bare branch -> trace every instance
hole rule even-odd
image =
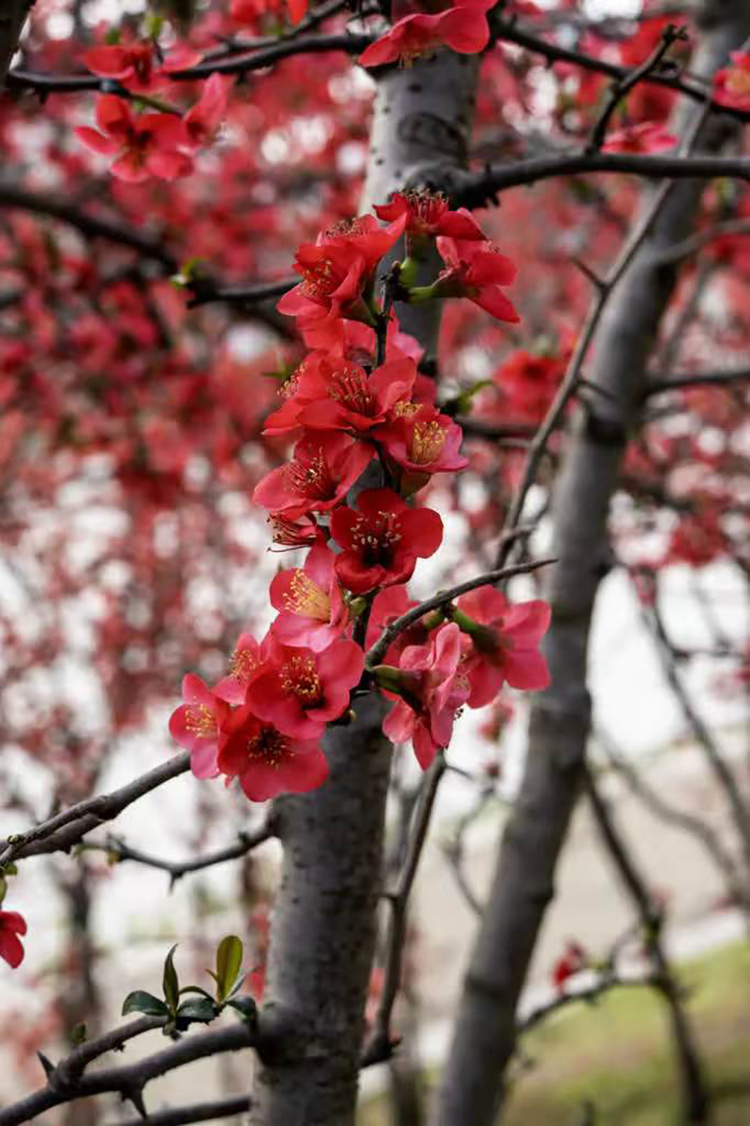
[[[25,833],[6,838],[5,848],[0,854],[0,865],[25,857],[62,851],[67,852],[89,832],[104,822],[111,820],[136,800],[190,769],[190,756],[188,752],[182,752],[117,790],[81,802],[41,823]]]
[[[750,219],[744,218],[735,218],[718,223],[699,231],[668,248],[655,257],[654,261],[661,263],[671,263],[678,262],[701,250],[715,240],[727,236],[737,236],[750,235]]]
[[[425,778],[423,791],[415,816],[415,821],[406,856],[395,890],[388,896],[390,911],[383,989],[368,1041],[363,1052],[362,1067],[385,1060],[391,1056],[395,1045],[391,1037],[390,1028],[391,1015],[400,984],[403,954],[407,933],[407,906],[427,835],[439,784],[446,770],[443,753],[438,753]]]
[[[231,1098],[176,1108],[148,1114],[148,1126],[185,1126],[192,1123],[201,1122],[243,1114],[250,1110],[252,1103],[248,1096],[237,1096]],[[143,1118],[131,1119],[116,1124],[116,1126],[142,1126]]]
[[[244,856],[261,844],[276,836],[276,827],[272,814],[267,820],[253,832],[239,832],[236,844],[203,856],[180,862],[168,861],[143,852],[128,845],[123,838],[110,834],[103,843],[88,842],[82,847],[88,850],[104,851],[116,862],[131,861],[166,872],[170,877],[170,889],[182,877],[186,874],[205,869]]]
[[[736,383],[750,380],[750,368],[743,368],[734,370],[694,373],[669,377],[661,379],[652,377],[644,392],[644,398],[673,391],[698,386],[726,386]]]

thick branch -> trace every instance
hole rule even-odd
[[[202,1122],[244,1114],[251,1108],[251,1099],[246,1096],[237,1096],[226,1099],[180,1107],[149,1114],[146,1126],[186,1126],[191,1123]],[[142,1126],[143,1118],[131,1119],[116,1124],[116,1126]]]

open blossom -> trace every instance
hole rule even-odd
[[[225,738],[217,760],[218,771],[230,780],[237,777],[246,796],[253,801],[266,801],[286,792],[299,793],[317,788],[326,780],[329,770],[327,761],[319,746],[319,740],[298,738],[284,734],[274,724],[256,717],[251,707],[245,705],[232,712],[224,727]]]
[[[168,59],[162,63],[157,60],[153,42],[149,40],[126,44],[105,45],[88,49],[84,55],[85,64],[92,73],[115,81],[132,93],[148,93],[159,89],[169,77],[170,72],[182,70],[194,65],[201,60],[201,54],[184,47],[171,53]]]
[[[548,604],[540,600],[511,604],[502,593],[487,585],[459,597],[456,604],[460,614],[471,620],[460,624],[471,640],[471,647],[464,653],[463,666],[470,683],[469,707],[479,708],[492,701],[504,683],[519,689],[534,690],[545,688],[550,680],[545,659],[538,649],[539,642],[549,626],[551,612]]]
[[[304,438],[296,445],[292,461],[268,473],[256,486],[252,500],[275,513],[285,513],[291,520],[314,511],[326,511],[333,508],[341,501],[372,458],[373,448],[340,432],[323,433]]]
[[[270,586],[270,601],[279,613],[271,628],[274,635],[286,645],[307,647],[316,652],[324,650],[343,634],[349,624],[349,616],[335,572],[333,552],[324,544],[318,544],[311,549],[302,568],[285,569],[275,576]]]
[[[302,244],[297,252],[294,269],[304,280],[281,298],[277,306],[280,312],[297,318],[299,327],[313,347],[327,347],[338,335],[333,325],[340,316],[373,324],[372,315],[364,299],[372,281],[377,264],[403,233],[406,221],[404,215],[383,229],[371,214],[341,224],[321,234],[315,244]]]
[[[738,51],[730,53],[731,66],[718,71],[714,80],[714,100],[721,105],[746,112],[750,111],[750,52],[744,51]]]
[[[459,53],[472,54],[481,52],[488,45],[490,35],[486,12],[497,0],[467,0],[464,4],[433,14],[419,13],[408,15],[397,21],[387,33],[365,49],[359,60],[360,64],[365,67],[381,66],[398,61],[401,65],[408,65],[416,58],[435,51],[439,47],[446,46]]]
[[[14,969],[20,965],[24,957],[24,948],[18,936],[27,934],[27,923],[20,913],[0,910],[0,956]]]
[[[385,421],[389,411],[400,401],[409,399],[417,374],[415,364],[409,359],[387,361],[370,375],[361,367],[325,353],[313,353],[290,380],[286,403],[266,420],[264,434],[271,435],[283,433],[300,428],[327,430],[345,430],[364,435],[375,426]]]
[[[364,665],[364,655],[360,646],[350,640],[336,640],[320,653],[308,648],[285,646],[272,637],[267,660],[261,674],[252,681],[248,689],[246,703],[259,718],[272,723],[281,732],[296,738],[320,738],[327,723],[341,716],[349,706],[350,692],[360,681]]]
[[[458,626],[450,622],[434,631],[426,645],[407,647],[402,654],[398,670],[390,670],[392,689],[403,693],[384,721],[383,732],[393,743],[411,740],[419,764],[426,770],[439,749],[447,747],[451,738],[456,713],[469,696],[469,685],[461,667],[461,635]]]
[[[213,692],[223,700],[236,706],[244,703],[248,684],[261,668],[266,656],[268,641],[267,637],[259,644],[250,633],[242,633],[239,638],[230,659],[228,673],[213,687]]]
[[[183,704],[173,712],[169,722],[170,733],[177,743],[190,752],[191,770],[195,777],[204,779],[214,777],[218,774],[217,759],[221,726],[231,713],[229,704],[208,687],[201,678],[193,674],[188,674],[184,677],[182,686]]]
[[[406,214],[406,226],[405,231],[407,254],[421,254],[431,240],[438,236],[445,236],[461,240],[486,241],[486,237],[470,212],[463,207],[451,212],[447,198],[443,194],[422,190],[418,191],[395,192],[387,204],[373,207],[376,213],[383,221],[393,221]]]
[[[518,322],[520,318],[510,301],[502,291],[501,287],[511,285],[516,275],[516,267],[490,243],[460,242],[440,236],[437,240],[438,250],[446,265],[433,286],[425,288],[424,295],[420,289],[411,290],[411,300],[419,300],[428,297],[466,297],[500,321]]]
[[[389,457],[403,469],[418,487],[425,483],[429,476],[438,472],[455,472],[466,467],[469,460],[458,451],[464,436],[461,427],[450,418],[428,404],[408,404],[401,410],[398,403],[388,423],[377,429],[374,436],[385,449]]]
[[[230,76],[225,76],[215,73],[210,76],[203,86],[200,98],[184,116],[183,123],[191,149],[196,149],[212,144],[226,116],[229,95],[234,79]]]
[[[153,176],[170,181],[188,174],[192,168],[191,159],[178,150],[188,142],[183,121],[177,115],[162,113],[134,114],[125,100],[112,95],[102,95],[97,99],[96,118],[100,131],[85,126],[79,127],[74,131],[82,143],[97,153],[116,157],[110,169],[113,175],[122,180],[133,183],[143,182]]]
[[[369,617],[366,638],[366,649],[371,648],[377,641],[383,630],[399,617],[418,604],[416,600],[410,599],[405,585],[393,585],[379,591],[373,600]],[[389,647],[384,656],[383,663],[390,665],[398,665],[401,654],[406,647],[425,644],[429,638],[429,632],[424,623],[424,618],[419,620],[400,632]]]
[[[429,509],[409,507],[402,497],[390,489],[363,490],[357,500],[357,509],[342,507],[333,512],[330,533],[343,550],[335,559],[336,574],[345,588],[360,595],[381,586],[404,582],[413,575],[417,558],[427,558],[437,550],[442,540],[443,526],[439,514]]]
[[[319,529],[314,519],[306,515],[294,520],[281,513],[273,513],[268,517],[268,521],[271,526],[274,549],[278,551],[292,550],[302,547],[312,547],[318,542],[325,542],[326,537],[323,531]]]
[[[657,122],[645,121],[610,132],[602,146],[602,152],[640,153],[644,154],[661,152],[675,147],[678,139],[663,125]]]

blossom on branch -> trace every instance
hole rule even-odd
[[[540,599],[512,605],[501,592],[490,586],[484,586],[459,597],[456,603],[458,609],[454,619],[471,641],[464,653],[463,666],[470,684],[469,707],[477,708],[492,702],[506,681],[511,687],[526,690],[544,689],[549,684],[549,673],[545,659],[538,649],[540,639],[549,627],[551,612],[549,605]]]
[[[336,575],[333,552],[324,544],[318,544],[311,549],[302,567],[282,571],[273,578],[270,589],[271,604],[280,612],[272,626],[272,631],[278,639],[286,645],[307,647],[316,652],[324,650],[343,634],[349,623],[349,616]]]
[[[750,51],[736,51],[729,54],[732,65],[718,71],[714,79],[714,87],[713,96],[715,101],[721,105],[746,112],[750,112]]]
[[[102,95],[97,99],[96,118],[100,132],[84,125],[75,129],[76,135],[86,147],[99,154],[117,157],[109,169],[115,177],[130,183],[140,183],[154,177],[170,181],[186,175],[192,170],[192,160],[179,150],[189,142],[182,119],[177,115],[161,113],[134,114],[126,101],[113,95]]]
[[[464,4],[433,14],[418,12],[399,19],[388,32],[365,49],[359,59],[360,65],[369,68],[397,62],[402,65],[409,65],[417,58],[433,52],[443,46],[463,54],[476,54],[484,50],[489,43],[490,31],[485,12],[495,4],[496,0],[467,0]]]
[[[235,710],[227,721],[224,731],[226,737],[218,756],[217,764],[219,771],[230,781],[237,777],[245,794],[251,801],[266,801],[286,792],[299,793],[315,789],[325,781],[329,772],[328,764],[317,739],[302,739],[284,734],[272,723],[258,718],[248,705]]]
[[[17,968],[23,960],[25,952],[22,944],[18,936],[27,934],[27,923],[20,913],[0,910],[0,955],[13,969]]]

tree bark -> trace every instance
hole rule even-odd
[[[33,0],[4,0],[0,7],[0,89],[4,86],[5,82],[12,59],[18,47],[19,40],[28,14],[33,4]]]
[[[268,1001],[261,1016],[264,1030],[278,1045],[265,1053],[257,1080],[251,1122],[264,1126],[354,1126],[366,998],[374,949],[377,904],[381,890],[385,809],[392,747],[380,732],[386,707],[382,698],[373,694],[356,703],[357,720],[349,726],[334,728],[324,740],[332,775],[319,790],[304,796],[286,797],[278,802],[280,836],[284,851],[281,886],[273,916],[267,978]],[[477,62],[442,51],[436,58],[406,69],[383,71],[378,82],[368,174],[361,209],[363,213],[401,187],[420,185],[430,169],[443,176],[464,162],[472,117]],[[423,309],[398,309],[402,329],[415,335],[430,356],[434,354],[439,324],[439,303]]]
[[[654,256],[688,235],[704,186],[689,180],[674,184],[662,210],[609,303],[600,326],[590,371],[604,392],[587,412],[579,416],[557,483],[553,506],[555,567],[550,569],[546,594],[553,607],[553,621],[544,646],[551,673],[551,688],[534,698],[530,719],[527,764],[517,804],[503,837],[488,902],[465,980],[458,1018],[433,1121],[436,1126],[493,1126],[502,1102],[504,1071],[515,1047],[515,1010],[546,909],[554,893],[555,867],[582,780],[591,709],[586,679],[589,631],[597,588],[608,567],[607,524],[610,501],[616,488],[626,439],[639,422],[647,361],[676,281],[675,265],[655,263]],[[701,14],[702,38],[690,69],[710,76],[750,33],[750,2],[706,3]],[[721,124],[706,131],[703,147],[716,149],[727,137]],[[680,110],[674,131],[683,136],[688,112]]]

